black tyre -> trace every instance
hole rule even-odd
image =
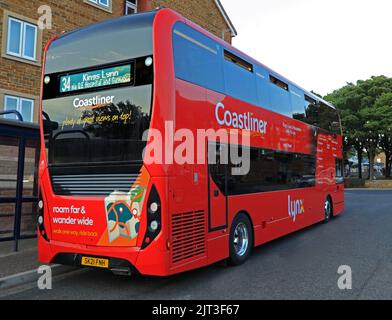
[[[333,215],[333,211],[332,202],[330,197],[327,197],[325,201],[324,210],[325,215],[324,222],[324,223],[328,223],[332,217]]]
[[[253,233],[251,223],[248,217],[243,213],[239,213],[233,221],[230,232],[229,243],[229,256],[228,263],[231,265],[239,265],[245,262],[249,255],[251,251],[253,244]]]

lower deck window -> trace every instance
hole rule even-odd
[[[214,181],[224,194],[231,195],[247,194],[252,193],[294,189],[311,187],[315,187],[316,165],[316,158],[310,155],[255,148],[250,148],[250,171],[245,175],[232,175],[232,169],[236,166],[231,163],[227,165],[221,163],[210,165],[210,171]]]

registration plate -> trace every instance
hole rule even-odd
[[[82,257],[81,264],[81,265],[86,266],[96,267],[103,268],[109,268],[109,260],[107,259],[98,258],[88,257]]]

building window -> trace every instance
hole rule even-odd
[[[22,115],[24,122],[33,122],[34,110],[34,100],[15,96],[8,95],[4,95],[4,111],[9,111],[16,110]],[[18,118],[13,114],[8,114],[4,116],[4,117],[8,119],[12,119],[17,120]]]
[[[43,32],[38,28],[36,19],[29,18],[10,11],[4,10],[3,19],[3,24],[0,28],[2,32],[0,36],[3,39],[1,49],[1,57],[3,58],[10,59],[36,66],[41,66],[43,36]],[[3,102],[1,97],[0,102]]]
[[[110,6],[112,5],[111,2],[113,1],[109,0],[85,0],[85,2],[86,2],[93,5],[97,7],[105,10],[111,12],[112,7]]]
[[[33,61],[37,61],[37,42],[38,30],[37,26],[32,24],[12,17],[8,17],[7,49],[6,50],[7,55],[9,55]]]
[[[137,0],[127,0],[126,3],[125,10],[125,14],[127,15],[137,13]]]

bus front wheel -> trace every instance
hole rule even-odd
[[[229,257],[228,261],[229,265],[239,265],[245,262],[249,255],[251,251],[253,243],[253,235],[251,223],[248,217],[243,213],[239,213],[234,219],[230,230],[229,245]]]

